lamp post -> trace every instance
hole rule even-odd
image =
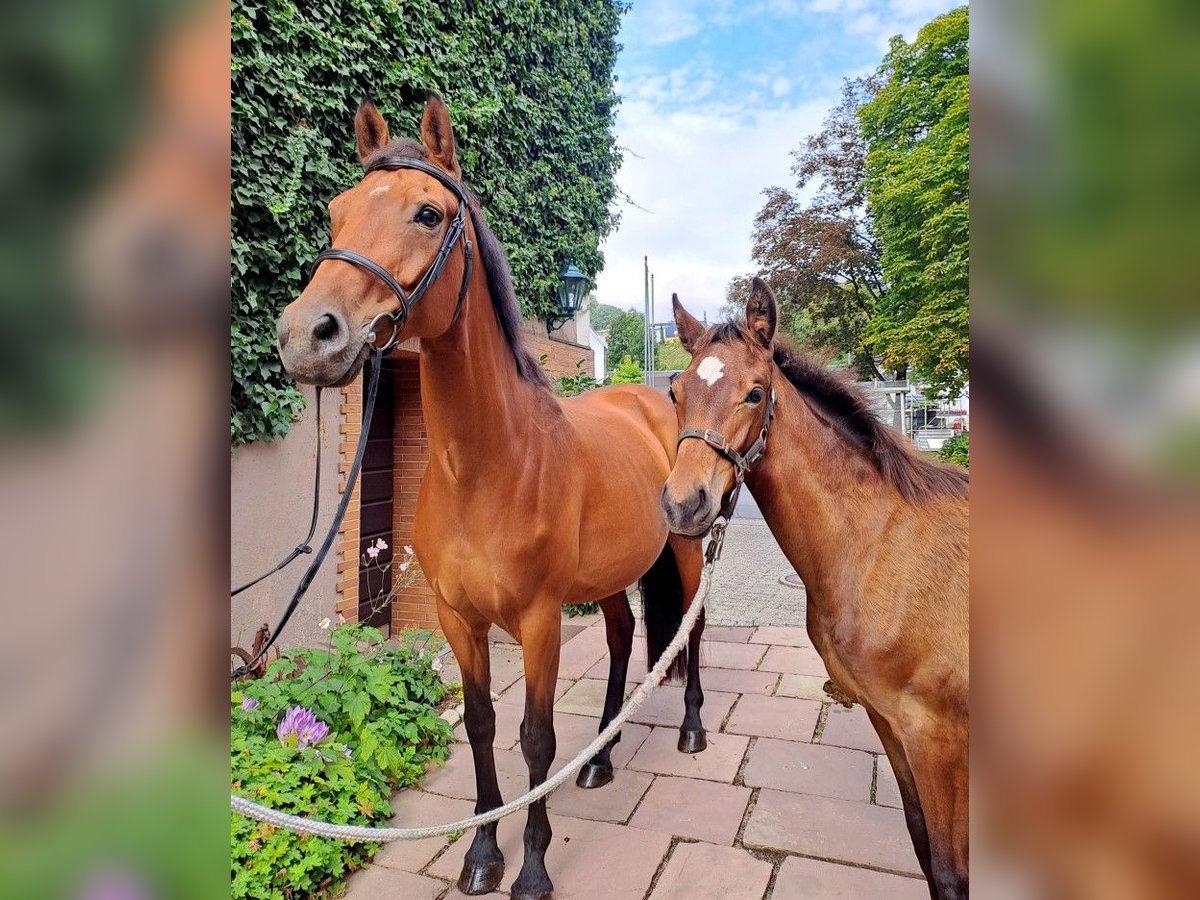
[[[572,262],[568,262],[559,273],[561,284],[558,291],[559,313],[547,317],[546,324],[548,335],[562,326],[577,314],[582,304],[587,278]]]

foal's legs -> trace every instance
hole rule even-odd
[[[869,708],[865,709],[880,738],[897,779],[908,828],[919,864],[927,881],[932,900],[939,900],[932,872],[929,841],[924,817],[913,776],[902,747],[888,723]]]
[[[701,720],[700,711],[704,698],[700,680],[700,650],[706,614],[702,611],[689,636],[684,718],[680,730],[678,750],[685,753],[696,753],[704,750],[707,745],[706,733]],[[683,590],[685,610],[691,605],[699,585],[703,559],[701,541],[671,535],[669,539],[676,558]]]
[[[625,683],[633,639],[634,619],[625,590],[621,591],[599,601],[605,617],[606,636],[610,657],[610,669],[604,707],[599,730],[603,731],[619,711],[624,698]],[[616,736],[583,767],[577,778],[577,785],[582,788],[598,788],[613,781],[613,768],[611,760],[611,749],[622,738],[619,731]]]
[[[968,748],[965,722],[961,729],[946,723],[938,723],[904,742],[920,798],[929,837],[932,883],[937,887],[936,900],[965,900],[969,895],[969,873]]]
[[[469,623],[439,598],[437,604],[439,619],[462,672],[465,705],[464,722],[472,750],[477,784],[477,802],[474,812],[482,813],[499,807],[503,802],[498,785],[493,753],[495,730],[495,715],[490,692],[490,666],[487,623]],[[504,861],[496,839],[497,823],[478,827],[458,880],[458,889],[465,894],[472,895],[489,893],[498,887],[504,873]]]
[[[529,768],[531,790],[545,780],[556,750],[556,740],[553,727],[553,702],[559,664],[561,621],[560,607],[556,602],[547,613],[533,612],[520,623],[520,639],[523,652],[526,683],[525,715],[520,728],[522,752]],[[524,864],[511,890],[512,900],[552,900],[553,888],[545,867],[544,856],[552,835],[544,798],[530,805],[524,837]]]

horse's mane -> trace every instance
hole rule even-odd
[[[774,362],[787,379],[821,414],[836,430],[871,461],[880,475],[910,501],[919,501],[938,496],[966,498],[968,494],[968,474],[958,467],[938,464],[917,456],[896,431],[877,417],[863,394],[837,374],[803,355],[788,340],[775,337],[773,353]],[[705,344],[728,342],[733,339],[757,343],[744,324],[731,322],[714,326],[705,337]]]
[[[525,348],[522,333],[522,319],[505,252],[501,243],[487,223],[477,197],[470,189],[466,188],[469,201],[469,211],[476,240],[478,257],[484,269],[497,323],[514,359],[518,373],[526,381],[549,388],[549,378],[535,357]],[[376,150],[362,162],[367,166],[380,157],[396,155],[414,159],[427,160],[427,152],[422,144],[410,138],[399,138]]]

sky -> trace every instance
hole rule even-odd
[[[625,157],[617,177],[620,224],[601,246],[607,264],[596,278],[596,299],[623,308],[643,309],[643,255],[655,276],[656,321],[669,320],[672,291],[696,315],[718,320],[728,280],[753,269],[749,244],[753,219],[763,201],[762,190],[775,185],[795,188],[791,152],[816,130],[838,98],[843,78],[863,75],[876,69],[894,33],[911,41],[922,24],[962,3],[939,0],[637,0],[623,19],[619,40],[623,47],[615,66],[620,97],[615,134]]]

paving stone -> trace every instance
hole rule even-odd
[[[800,647],[813,647],[805,626],[778,626],[766,625],[756,628],[751,639],[751,643]]]
[[[918,875],[920,871],[906,827],[902,811],[865,803],[766,789],[762,789],[743,835],[743,845],[752,848],[780,850]]]
[[[421,789],[431,793],[473,801],[477,798],[477,792],[473,756],[468,744],[453,744],[454,749],[445,766],[432,769],[421,782]],[[493,750],[493,756],[496,762],[497,778],[502,796],[509,799],[521,795],[528,787],[528,770],[520,750]]]
[[[750,750],[747,765],[743,773],[744,783],[752,787],[761,787],[865,802],[869,802],[874,760],[870,754],[855,750],[762,738]]]
[[[391,799],[393,816],[388,825],[395,827],[425,826],[459,820],[470,817],[474,812],[474,802],[435,795],[412,789],[398,791]],[[418,873],[447,843],[447,837],[436,837],[413,841],[398,841],[384,844],[374,858],[372,865]]]
[[[903,809],[903,804],[896,776],[886,755],[877,756],[876,769],[876,804]]]
[[[808,700],[765,696],[748,693],[739,700],[725,726],[725,732],[778,738],[788,741],[811,741],[820,712],[821,704]]]
[[[671,843],[669,835],[634,828],[550,814],[553,835],[546,853],[546,867],[554,884],[556,900],[594,900],[598,897],[613,898],[638,898],[643,897]],[[500,889],[508,893],[522,866],[524,815],[513,815],[500,821],[497,836],[506,866]],[[430,868],[427,874],[448,880],[456,880],[471,839],[466,835],[449,848]]]
[[[771,900],[860,900],[864,898],[887,898],[891,900],[928,900],[929,891],[925,880],[800,857],[789,857],[784,860],[777,877]]]
[[[824,691],[824,685],[828,680],[827,675],[808,675],[789,673],[785,673],[780,676],[780,680],[776,692],[776,696],[790,697],[814,700],[821,702],[832,702],[831,697]]]
[[[598,735],[600,718],[555,713],[556,748],[555,762],[552,772],[560,768],[561,764],[573,758]],[[650,733],[649,726],[627,722],[621,729],[621,740],[613,749],[611,757],[615,768],[620,769],[626,765]]]
[[[583,678],[573,684],[555,703],[556,712],[566,713],[598,717],[602,715],[607,689],[607,680]],[[633,682],[627,682],[625,686],[626,695],[637,687]]]
[[[864,709],[860,705],[849,709],[837,704],[830,706],[820,743],[824,745],[838,746],[878,753],[884,753],[882,744]]]
[[[749,788],[711,781],[663,776],[656,779],[630,821],[631,825],[653,831],[659,831],[683,838],[689,838],[729,846],[735,839],[751,795]]]
[[[703,635],[706,640],[739,643],[748,643],[756,629],[751,626],[734,626],[706,625]]]
[[[392,900],[397,897],[402,897],[406,900],[434,900],[446,890],[447,884],[443,881],[399,870],[371,865],[351,876],[347,883],[346,900]]]
[[[519,742],[519,726],[524,714],[524,708],[523,701],[519,702],[514,699],[504,702],[495,702],[494,707],[496,719],[493,746],[500,749],[510,749]],[[464,743],[469,742],[465,722],[461,722],[455,728],[453,734],[455,740]]]
[[[645,724],[680,727],[684,714],[684,686],[675,684],[661,684],[633,715],[631,721]],[[717,729],[737,699],[737,693],[710,690],[706,688],[701,713],[702,722],[708,730],[713,731]],[[703,687],[703,669],[700,681]]]
[[[581,677],[598,661],[607,655],[607,644],[603,628],[589,627],[563,645],[560,650],[559,678],[577,679]]]
[[[701,684],[707,694],[709,690],[734,693],[772,695],[780,677],[779,673],[703,667],[701,671]]]
[[[745,736],[708,732],[708,748],[697,754],[680,753],[677,748],[678,730],[671,728],[658,727],[653,730],[628,765],[629,768],[665,775],[672,775],[731,783],[736,775],[750,739]]]
[[[639,683],[644,681],[647,672],[645,648],[640,639],[633,648],[628,664],[626,677],[627,681]],[[585,678],[607,681],[610,667],[610,658],[606,655],[589,668],[584,675]]]
[[[738,643],[710,640],[705,640],[701,646],[700,657],[702,667],[753,670],[768,648],[755,644]]]
[[[761,900],[770,880],[772,863],[756,859],[746,851],[729,847],[721,847],[706,843],[681,843],[676,846],[651,895],[651,900]]]
[[[819,676],[828,678],[824,664],[815,649],[804,647],[773,646],[768,651],[759,666],[759,670]]]
[[[628,820],[654,779],[652,774],[619,767],[614,774],[614,780],[601,788],[585,790],[576,786],[574,779],[570,780],[551,795],[548,801],[548,809],[552,812],[564,816],[617,823],[624,823]]]
[[[505,690],[495,702],[497,705],[504,704],[515,705],[523,709],[525,701],[525,688],[526,682],[523,676]],[[561,698],[574,683],[572,680],[561,678],[556,680],[555,699]]]

